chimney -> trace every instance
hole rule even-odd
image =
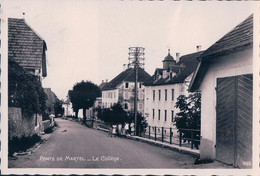
[[[123,64],[123,71],[127,70],[126,69],[126,64]]]
[[[108,79],[106,79],[106,82],[108,82]]]
[[[197,52],[201,51],[202,46],[201,45],[197,45],[196,48],[197,48]]]
[[[178,51],[176,54],[176,62],[178,63],[179,62],[180,54]]]
[[[104,83],[104,80],[102,80],[102,83]]]

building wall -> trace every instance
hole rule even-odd
[[[102,91],[102,107],[106,108],[110,108],[111,107],[118,102],[119,95],[118,94],[118,89],[114,89],[112,90],[108,90]]]
[[[149,126],[165,127],[170,128],[168,127],[173,127],[172,110],[173,112],[173,119],[178,110],[178,109],[174,107],[176,102],[179,95],[186,95],[188,94],[187,90],[188,86],[185,84],[173,84],[171,85],[150,86],[145,86],[145,116],[147,120]],[[167,100],[165,100],[165,90],[167,90]],[[161,98],[159,101],[159,89],[161,92]],[[155,100],[153,100],[153,91],[155,91]],[[174,91],[173,101],[172,99],[172,88]],[[166,109],[167,117],[165,122],[165,120],[165,111]],[[160,121],[159,118],[159,111],[160,109]],[[154,119],[153,116],[153,110],[154,112]]]
[[[35,120],[36,115],[29,118],[22,117],[22,115],[21,108],[12,107],[8,107],[8,138],[17,137],[19,138],[23,136],[28,137],[36,133],[37,127],[41,126],[40,125],[39,123],[41,122],[39,118],[38,120],[37,126],[36,127]],[[38,116],[39,117],[40,119],[40,116]]]
[[[208,70],[204,77],[199,89],[202,93],[201,100],[201,137],[202,135],[201,141],[200,152],[201,158],[215,158],[216,154],[215,148],[216,140],[216,109],[215,111],[216,103],[216,93],[215,89],[216,85],[216,79],[219,78],[240,75],[253,73],[253,49],[247,49],[247,50],[216,58],[216,60],[210,65]]]
[[[70,116],[74,115],[74,113],[72,107],[72,103],[70,102],[68,103],[66,103],[62,104],[62,106],[64,109],[64,116]]]
[[[119,100],[118,100],[121,104],[125,111],[134,113],[134,103],[135,87],[135,83],[133,82],[123,82],[118,86],[119,94]],[[137,109],[139,113],[144,114],[144,88],[145,88],[142,84],[142,82],[138,82],[137,91],[138,91],[137,104]],[[128,87],[125,85],[128,84]]]

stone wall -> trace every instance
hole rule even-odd
[[[22,117],[22,115],[21,108],[9,107],[8,110],[8,136],[9,138],[26,136],[27,137],[32,135],[35,134],[35,121],[34,116],[30,117]]]

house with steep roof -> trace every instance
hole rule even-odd
[[[135,90],[134,92],[135,82],[135,69],[131,67],[129,67],[118,75],[102,88],[102,107],[107,108],[113,107],[112,106],[117,103],[120,103],[125,111],[129,112],[133,112],[134,110],[134,96]],[[143,114],[144,112],[144,89],[143,82],[151,77],[143,68],[139,67],[137,67],[138,73],[138,81],[137,79],[138,87],[138,96],[137,109],[139,113]]]
[[[41,82],[42,78],[47,76],[46,59],[46,54],[47,46],[45,41],[29,26],[24,19],[8,18],[8,61],[19,65],[26,72],[33,75],[37,76]],[[17,135],[22,135],[22,133],[26,134],[25,136],[29,135],[29,136],[36,132],[40,132],[42,130],[41,125],[42,127],[42,116],[38,114],[34,114],[31,119],[22,118],[21,108],[15,107],[9,107],[8,112],[9,123],[13,126],[11,130],[10,134],[14,136]],[[15,133],[19,131],[20,134]]]
[[[213,159],[242,168],[252,168],[252,150],[253,95],[253,15],[250,16],[207,49],[204,53],[200,55],[200,62],[192,79],[189,89],[192,91],[201,91],[201,132],[200,159]]]
[[[197,59],[202,52],[198,51],[194,53],[186,55],[180,57],[180,53],[176,53],[176,60],[172,57],[169,50],[167,55],[162,62],[163,62],[163,68],[157,68],[154,73],[152,77],[144,82],[145,90],[145,116],[149,126],[151,126],[151,133],[155,133],[155,129],[157,134],[162,134],[162,127],[164,127],[164,134],[169,133],[169,128],[174,126],[174,119],[175,115],[178,111],[175,107],[176,99],[181,95],[188,95],[188,85],[191,79],[192,75],[196,68],[199,62]],[[154,128],[159,127],[161,128]]]
[[[46,56],[45,51],[46,53],[47,47],[46,42],[28,25],[24,19],[8,18],[8,59],[16,62],[28,72],[34,75],[41,77],[46,77],[47,75],[46,60]]]

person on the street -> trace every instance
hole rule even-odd
[[[118,124],[117,133],[118,131],[118,136],[121,137],[122,131],[122,124]]]
[[[109,126],[109,128],[108,137],[112,137],[112,126]]]
[[[127,122],[125,125],[125,131],[126,135],[129,134],[129,124]]]
[[[134,127],[134,123],[132,121],[131,125],[130,123],[131,133],[129,134],[134,135],[134,131],[135,131]]]
[[[115,125],[113,125],[112,128],[113,128],[112,131],[112,135],[115,136],[116,136],[116,130],[117,126]]]

